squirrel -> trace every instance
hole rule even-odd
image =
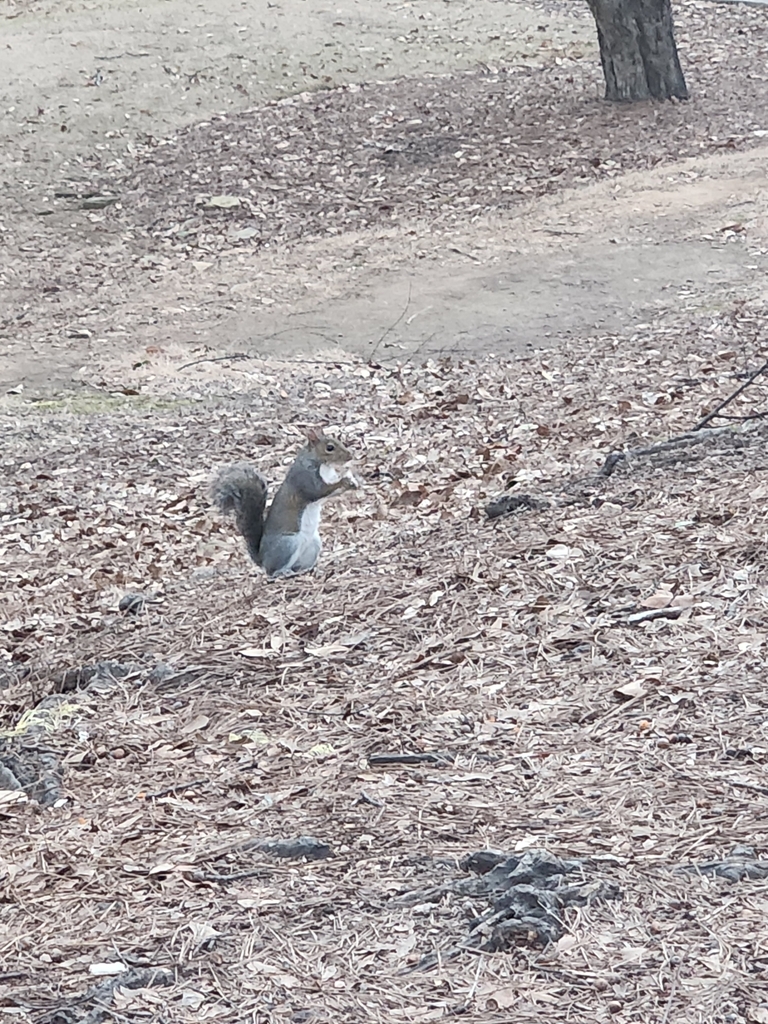
[[[221,470],[213,481],[210,496],[223,513],[234,511],[238,530],[245,539],[250,557],[271,578],[309,571],[316,565],[322,546],[319,534],[320,509],[327,498],[360,485],[347,465],[354,458],[341,442],[318,431],[309,430],[307,444],[296,456],[265,515],[268,487],[266,479],[248,462],[235,463]]]

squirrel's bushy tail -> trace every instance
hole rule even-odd
[[[218,473],[211,486],[211,498],[223,513],[234,512],[238,529],[246,541],[250,557],[260,565],[259,551],[264,525],[264,513],[267,497],[267,483],[258,471],[249,463],[241,462],[225,467]]]

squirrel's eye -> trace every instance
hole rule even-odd
[[[328,443],[327,445],[326,443],[326,451],[330,453],[334,451],[336,446],[332,443]]]

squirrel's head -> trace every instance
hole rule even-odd
[[[340,441],[333,437],[327,436],[320,430],[309,429],[307,433],[309,450],[323,463],[342,464],[350,461],[354,458],[349,451]]]

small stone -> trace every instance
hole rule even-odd
[[[146,594],[138,593],[126,593],[121,599],[118,606],[118,610],[128,615],[136,615],[143,610],[148,598]]]
[[[694,742],[693,741],[692,737],[686,733],[681,732],[674,734],[670,737],[672,743],[682,743],[686,744]]]
[[[740,844],[733,847],[728,856],[732,858],[755,859],[755,849],[753,846]]]

